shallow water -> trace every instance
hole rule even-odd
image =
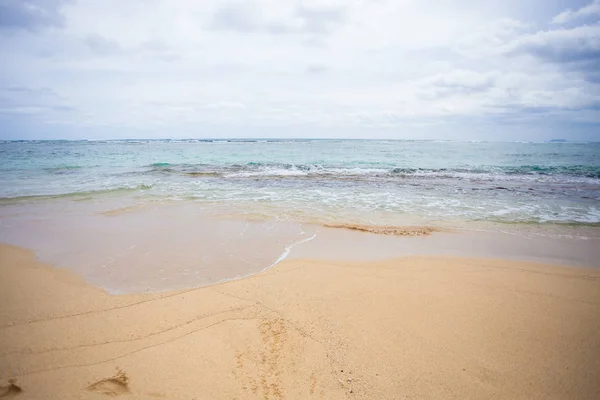
[[[294,245],[312,238],[315,231],[294,223],[271,221],[248,221],[236,219],[216,219],[186,204],[168,204],[113,210],[107,211],[108,201],[81,204],[62,201],[40,205],[23,204],[0,210],[0,242],[13,244],[35,250],[37,257],[45,262],[76,271],[88,281],[115,293],[157,291],[202,286],[259,272],[283,259]]]
[[[418,255],[442,255],[529,260],[576,266],[600,267],[600,238],[597,228],[564,227],[554,230],[498,230],[486,224],[469,224],[467,228],[447,230],[407,227],[381,228],[378,232],[396,233],[401,236],[370,233],[342,228],[338,229],[286,220],[266,219],[247,220],[225,215],[209,214],[189,202],[161,202],[116,208],[122,198],[76,201],[68,199],[16,204],[0,207],[0,242],[14,244],[34,250],[41,261],[73,270],[89,282],[115,293],[152,292],[203,286],[255,274],[289,258],[328,259],[359,261]]]

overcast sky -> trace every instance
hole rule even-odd
[[[336,137],[493,140],[541,140],[557,138],[576,140],[600,140],[600,0],[509,0],[490,2],[471,0],[306,0],[195,1],[191,0],[0,0],[0,139],[186,137]]]

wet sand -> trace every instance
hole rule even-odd
[[[271,219],[244,219],[238,215],[222,214],[219,206],[210,212],[192,203],[176,204],[161,202],[125,205],[120,198],[113,201],[21,203],[0,208],[0,242],[31,249],[42,262],[73,271],[87,282],[117,294],[180,290],[209,285],[258,273],[285,258],[348,261],[384,260],[412,255],[429,256],[451,256],[518,260],[584,267],[600,267],[600,230],[596,228],[507,226],[481,224],[439,226],[434,223],[371,225],[316,221],[312,223]]]
[[[3,244],[0,249],[0,397],[22,399],[105,399],[112,396],[135,399],[589,399],[600,398],[600,270],[563,267],[523,262],[449,257],[407,257],[375,261],[287,260],[260,274],[248,278],[192,290],[154,294],[114,296],[86,284],[70,272],[38,263],[31,252]]]

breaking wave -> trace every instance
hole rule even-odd
[[[136,186],[124,186],[112,188],[93,190],[68,192],[53,194],[32,195],[26,196],[0,197],[0,203],[10,203],[19,201],[34,200],[46,200],[76,197],[93,197],[103,195],[118,194],[143,190],[148,190],[152,188],[152,185],[141,184]]]
[[[467,168],[462,167],[450,168],[419,168],[364,166],[358,165],[354,167],[328,166],[317,164],[295,164],[250,162],[246,164],[217,165],[205,164],[172,164],[164,162],[150,164],[142,173],[170,173],[196,177],[249,178],[288,178],[359,179],[380,178],[397,179],[406,178],[441,179],[510,179],[527,178],[550,179],[554,177],[559,177],[591,180],[600,180],[600,167],[579,165],[553,166],[528,165],[518,166],[490,166]]]

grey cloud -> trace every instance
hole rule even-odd
[[[577,111],[595,109],[597,109],[598,101],[576,107],[568,107],[556,105],[534,105],[524,104],[520,102],[514,102],[498,104],[492,104],[486,105],[486,108],[492,110],[501,110],[505,112],[501,113],[506,116],[525,115],[536,115],[559,111]]]
[[[470,71],[457,70],[449,74],[441,75],[436,77],[431,80],[431,83],[439,87],[454,88],[463,88],[469,90],[479,91],[490,87],[493,82],[491,75],[487,74],[482,74]]]
[[[181,59],[182,57],[180,54],[176,53],[174,49],[170,46],[164,42],[159,40],[149,40],[144,42],[139,46],[139,50],[147,56],[153,58],[157,59],[164,62],[173,62]]]
[[[98,34],[90,34],[84,39],[84,43],[95,53],[99,55],[111,55],[118,54],[123,52],[123,50],[119,44],[115,41]]]
[[[75,108],[62,96],[51,89],[43,87],[41,88],[17,87],[13,87],[0,88],[0,112],[4,114],[25,114],[32,115],[41,114],[47,112],[58,112],[73,111]]]
[[[26,106],[20,106],[14,105],[4,106],[0,105],[0,113],[3,114],[26,115],[40,115],[45,114],[49,112],[71,112],[76,110],[76,108],[71,106],[58,105],[56,106],[48,105],[34,106],[36,105]]]
[[[233,31],[247,33],[291,34],[295,33],[314,34],[325,34],[331,32],[334,26],[344,20],[344,10],[338,7],[322,8],[314,8],[296,4],[288,15],[280,15],[268,17],[262,5],[256,1],[247,1],[245,2],[230,2],[220,7],[213,16],[210,26],[213,30]]]
[[[166,63],[169,63],[178,61],[182,59],[182,56],[179,55],[174,53],[161,53],[157,54],[154,54],[150,57]]]
[[[56,93],[50,89],[47,88],[35,89],[19,86],[11,86],[3,89],[2,91],[12,93],[42,93],[51,95],[56,96]]]
[[[0,29],[9,30],[27,30],[34,31],[42,28],[53,27],[60,27],[64,25],[64,18],[61,12],[61,8],[63,1],[55,0],[32,0],[28,1],[20,0],[0,0]]]
[[[599,64],[598,60],[592,60],[590,61],[585,61],[576,63],[575,67],[578,71],[582,72],[588,82],[594,83],[596,84],[600,84],[600,71]]]
[[[311,64],[306,68],[306,72],[310,74],[317,74],[326,72],[329,68],[325,65],[321,64]]]
[[[599,77],[600,55],[600,25],[586,25],[570,29],[562,29],[538,32],[534,34],[524,36],[508,44],[505,48],[506,54],[527,54],[547,62],[552,62],[567,70],[581,73],[588,81],[597,82]]]
[[[149,40],[144,42],[143,42],[140,47],[146,50],[151,52],[162,53],[168,52],[172,50],[171,47],[162,41],[158,40]]]
[[[295,11],[296,16],[300,17],[304,22],[304,30],[313,33],[326,33],[330,31],[334,25],[343,22],[345,15],[344,10],[338,7],[332,8],[312,8],[304,6],[298,6]]]
[[[230,3],[226,4],[219,8],[213,17],[211,27],[216,30],[230,30],[242,32],[253,32],[258,30],[259,26],[259,18],[260,18],[254,5],[249,2],[240,4]]]
[[[438,75],[428,78],[423,81],[422,88],[420,92],[420,97],[427,99],[432,99],[436,98],[462,94],[469,94],[485,92],[494,86],[494,75],[490,73],[486,74],[468,70],[455,70],[448,73]]]
[[[593,108],[575,109],[568,109],[552,107],[543,107],[525,106],[518,104],[510,106],[505,106],[501,112],[487,114],[486,118],[489,122],[500,126],[505,125],[511,125],[516,127],[523,126],[523,124],[530,123],[538,127],[544,124],[548,124],[552,128],[558,128],[557,132],[563,132],[560,136],[568,136],[577,131],[574,127],[579,123],[591,123],[590,128],[591,133],[596,129],[597,123],[594,117],[596,113]],[[562,124],[564,124],[563,128],[558,127]]]
[[[489,97],[483,104],[487,110],[499,110],[505,113],[531,115],[557,111],[582,111],[596,109],[600,103],[600,94],[596,93],[592,90],[585,91],[575,85],[574,87],[564,89],[528,91],[521,91],[517,89],[511,91],[509,96],[494,99]]]
[[[534,34],[523,36],[506,46],[509,53],[527,53],[543,59],[558,62],[569,62],[587,60],[597,60],[600,56],[600,25],[586,25],[570,29],[563,29],[538,32]]]
[[[552,23],[557,24],[564,24],[578,20],[586,19],[587,18],[600,16],[600,0],[594,0],[593,2],[575,11],[570,9],[563,12],[559,14],[553,18]]]
[[[21,86],[10,86],[0,89],[0,103],[4,104],[8,102],[23,104],[23,102],[31,104],[30,103],[32,99],[36,99],[42,102],[62,100],[62,96],[58,95],[55,91],[45,87],[39,88],[32,88]]]
[[[507,47],[508,53],[527,53],[540,58],[556,62],[569,62],[591,60],[598,60],[600,57],[600,25],[587,25],[569,29],[564,29],[538,32],[534,34],[524,36],[510,43]]]
[[[166,62],[172,62],[181,58],[180,54],[175,53],[173,48],[161,41],[155,40],[151,40],[145,41],[136,46],[129,47],[125,47],[121,45],[115,40],[106,37],[96,33],[92,33],[85,37],[83,41],[86,46],[95,54],[101,56],[136,56],[140,55],[148,58],[155,59]]]

